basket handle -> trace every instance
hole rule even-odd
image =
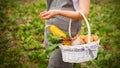
[[[88,43],[90,43],[91,36],[91,32],[89,23],[87,19],[83,13],[82,11],[77,11],[75,12],[79,12],[83,17],[87,26],[88,30]],[[69,29],[69,35],[72,39],[71,32],[71,27],[72,19],[70,19],[69,26],[68,31]]]

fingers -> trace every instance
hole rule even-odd
[[[45,15],[47,16],[43,16],[42,19],[46,19],[47,20],[51,18],[51,15]]]
[[[45,10],[43,13],[42,11],[39,15],[40,19],[44,18],[43,17],[43,14],[47,12]]]
[[[41,12],[40,14],[40,18],[43,19],[49,19],[55,16],[56,14],[54,10],[50,10],[50,11]]]
[[[42,17],[46,17],[45,16],[49,15],[48,12],[43,12],[39,15]]]
[[[42,12],[41,12],[39,16],[40,16],[41,19],[49,19],[50,18],[50,14],[46,11]]]

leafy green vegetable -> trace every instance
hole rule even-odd
[[[53,44],[57,44],[61,42],[61,41],[64,39],[59,36],[60,35],[55,35],[49,34],[47,37],[49,41]]]

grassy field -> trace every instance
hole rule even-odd
[[[1,4],[0,11],[0,68],[46,68],[48,60],[45,53],[49,53],[54,47],[48,49],[48,51],[45,51],[45,49],[42,45],[42,43],[44,39],[43,37],[45,22],[44,20],[40,20],[39,15],[39,13],[45,10],[46,10],[46,5],[44,0],[38,0],[34,1],[30,0],[0,0],[0,6]],[[74,68],[120,68],[120,41],[119,43],[120,37],[119,39],[120,35],[120,9],[119,0],[91,0],[90,11],[90,13],[88,19],[90,23],[91,28],[91,32],[98,35],[99,36],[101,41],[100,44],[103,47],[99,48],[98,56],[95,60],[84,63],[84,65],[80,63],[74,64]],[[82,32],[84,34],[86,34],[86,27],[83,23]]]

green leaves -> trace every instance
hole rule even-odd
[[[49,41],[53,44],[57,44],[61,42],[63,38],[62,39],[59,35],[55,35],[49,34],[47,37]]]

